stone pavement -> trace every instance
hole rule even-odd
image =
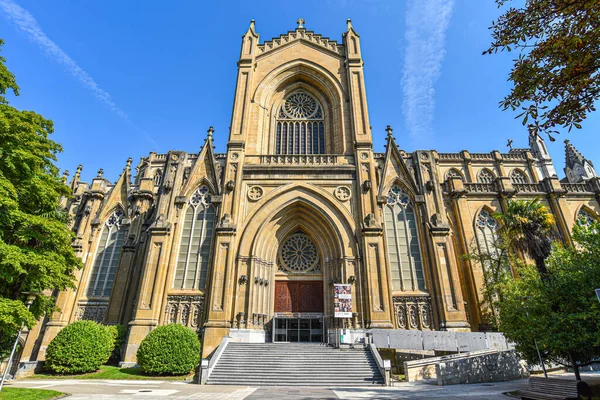
[[[26,380],[9,382],[9,386],[16,387],[41,388],[56,390],[72,394],[68,400],[114,399],[119,400],[149,399],[168,400],[193,399],[217,399],[221,400],[238,399],[284,399],[288,400],[321,399],[432,399],[511,399],[501,393],[526,388],[527,380],[481,384],[444,386],[419,383],[398,383],[393,387],[383,387],[379,386],[346,388],[288,387],[257,387],[209,385],[201,386],[187,382],[120,380]]]

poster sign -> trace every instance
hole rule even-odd
[[[352,307],[351,284],[334,284],[334,316],[337,318],[352,318]]]

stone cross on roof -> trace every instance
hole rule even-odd
[[[303,29],[304,27],[303,25],[306,21],[302,18],[300,18],[296,21],[298,25],[298,29]]]

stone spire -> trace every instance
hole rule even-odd
[[[574,146],[569,140],[565,140],[565,173],[570,184],[571,183],[578,183],[597,176],[592,162],[584,157]]]
[[[213,136],[214,130],[213,126],[210,126],[207,131],[207,135],[204,141],[205,142],[202,147],[203,149],[205,145],[211,146],[211,148],[214,148],[213,143]]]
[[[73,191],[75,191],[80,182],[81,176],[82,166],[83,165],[79,164],[73,177],[71,181],[70,186]]]
[[[546,146],[543,138],[539,134],[533,125],[529,125],[529,144],[532,155],[536,159],[535,165],[541,178],[549,178],[557,175],[555,168]]]
[[[395,138],[393,136],[393,130],[391,126],[389,125],[388,124],[385,130],[387,132],[387,136],[388,142],[391,140],[395,140]]]

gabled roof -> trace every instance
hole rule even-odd
[[[307,31],[301,24],[296,30],[288,32],[270,40],[258,45],[258,56],[262,55],[295,42],[302,41],[324,49],[339,56],[344,56],[345,54],[344,46],[336,41],[323,36],[312,31]]]

